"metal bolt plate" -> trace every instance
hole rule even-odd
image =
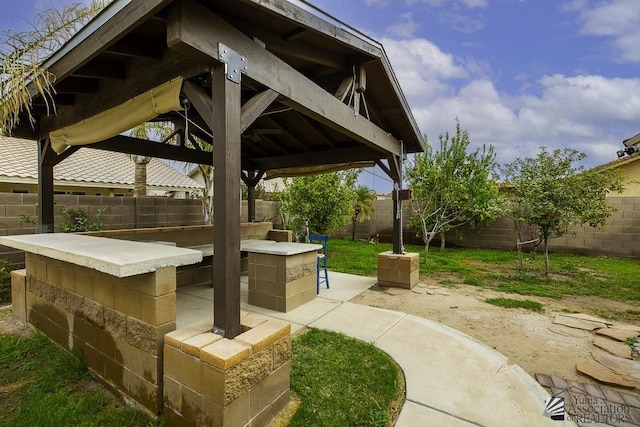
[[[222,43],[218,43],[218,60],[226,64],[226,74],[228,79],[239,84],[241,81],[241,74],[248,72],[248,59],[233,50]]]

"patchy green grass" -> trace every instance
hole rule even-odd
[[[0,335],[0,427],[65,426],[119,426],[135,427],[164,425],[162,421],[155,421],[142,412],[126,406],[103,388],[91,377],[79,355],[70,353],[56,346],[45,336],[39,333],[28,339]],[[393,421],[403,401],[403,380],[400,370],[390,357],[372,345],[332,332],[314,329],[298,336],[293,341],[291,382],[293,389],[301,399],[301,404],[291,421],[290,426],[328,425],[386,426]]]
[[[561,299],[566,296],[594,296],[640,304],[640,282],[637,278],[637,273],[640,267],[640,260],[598,256],[586,256],[556,253],[550,255],[551,275],[544,276],[544,258],[539,254],[534,258],[526,259],[522,270],[519,269],[517,252],[483,249],[448,248],[444,253],[437,248],[430,249],[428,262],[425,266],[422,246],[407,246],[405,251],[420,253],[420,274],[432,277],[444,284],[459,284],[464,283],[504,292]],[[334,239],[329,241],[329,268],[336,271],[365,275],[376,275],[377,254],[392,249],[390,244],[372,244],[347,240]]]
[[[505,298],[490,298],[485,300],[487,303],[498,306],[506,308],[523,308],[529,310],[538,312],[542,312],[544,308],[542,304],[538,302],[529,300],[520,300]]]
[[[0,426],[77,426],[154,426],[158,424],[140,411],[130,408],[118,401],[110,394],[91,379],[81,358],[57,347],[43,335],[37,334],[30,339],[21,339],[10,336],[0,336]]]
[[[389,408],[400,398],[402,378],[399,369],[389,356],[374,346],[330,331],[312,329],[295,338],[293,342],[291,385],[292,389],[302,400],[301,404],[291,421],[290,426],[384,426],[390,423]]]

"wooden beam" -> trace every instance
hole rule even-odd
[[[110,61],[101,61],[95,60],[79,68],[72,73],[71,76],[89,78],[97,78],[124,79],[126,75],[124,64],[122,64]]]
[[[268,116],[264,120],[274,124],[282,132],[278,132],[283,134],[289,138],[298,146],[304,150],[308,152],[312,151],[307,145],[296,136],[288,130],[288,126],[280,120],[274,116]]]
[[[220,333],[228,339],[232,339],[241,333],[240,320],[240,187],[241,163],[241,134],[240,130],[241,108],[241,85],[232,81],[227,78],[224,64],[219,64],[212,72],[212,117],[215,146],[214,169],[214,222],[213,241],[215,253],[213,261],[214,311],[214,332]]]
[[[198,113],[206,123],[210,130],[213,130],[213,105],[211,97],[207,93],[205,89],[191,82],[187,81],[183,83],[183,92],[189,101],[194,107]]]
[[[86,145],[82,147],[107,151],[118,152],[135,155],[173,160],[189,163],[211,165],[213,164],[212,156],[209,152],[192,149],[185,147],[171,145],[120,135],[119,135],[100,142]]]
[[[391,178],[396,182],[400,182],[402,178],[402,161],[399,156],[386,156],[389,164],[389,168],[388,172]]]
[[[137,36],[129,36],[115,43],[108,48],[105,52],[126,57],[140,57],[156,59],[160,59],[162,56],[162,46],[160,45],[154,40],[150,38],[141,38]]]
[[[376,160],[375,162],[377,166],[379,166],[389,177],[393,179],[392,173],[391,172],[389,168],[380,160]]]
[[[235,20],[230,23],[251,37],[256,37],[265,44],[267,49],[273,52],[300,59],[331,68],[335,70],[344,70],[347,66],[347,61],[339,55],[330,53],[329,51],[317,48],[308,44],[296,43],[290,39],[285,39],[281,36],[268,30],[237,20]]]
[[[267,170],[314,165],[326,165],[360,161],[374,161],[380,158],[380,153],[366,147],[352,147],[350,148],[334,149],[330,150],[305,153],[264,158],[257,158],[253,159],[252,165],[258,169],[269,171]]]
[[[288,36],[286,40],[294,40],[304,36],[306,29],[310,29],[315,33],[321,33],[329,39],[336,40],[348,45],[370,56],[378,57],[381,53],[379,48],[366,40],[366,35],[358,36],[352,32],[339,27],[324,19],[318,17],[318,12],[311,12],[300,7],[289,1],[263,0],[235,0],[239,2],[252,5],[257,5],[268,10],[274,14],[297,21],[301,26],[306,27],[303,31]]]
[[[253,97],[242,106],[241,113],[241,134],[277,99],[278,93],[270,89],[267,89]]]
[[[366,119],[355,117],[353,110],[344,104],[272,53],[261,47],[241,32],[203,6],[193,0],[184,0],[176,3],[168,14],[167,40],[169,47],[179,50],[185,54],[202,56],[217,60],[218,56],[218,42],[223,41],[227,46],[246,57],[249,63],[246,73],[250,78],[261,83],[279,93],[286,98],[283,103],[346,135],[383,153],[399,155],[401,150],[400,143],[387,132]]]
[[[76,98],[76,94],[66,93],[62,93],[58,94],[53,94],[52,96],[55,106],[74,105]],[[34,107],[43,107],[47,108],[47,105],[42,98],[39,98],[38,101],[33,104]],[[53,107],[49,100],[49,108]]]
[[[335,143],[326,135],[325,131],[318,126],[316,122],[310,120],[305,116],[302,115],[296,111],[292,111],[299,119],[299,120],[303,121],[308,124],[310,128],[312,128],[317,137],[324,143],[332,148],[336,148]]]
[[[98,92],[98,81],[94,79],[77,77],[77,78],[72,77],[68,77],[55,85],[55,89],[57,93],[85,94],[88,93],[94,94]]]
[[[55,156],[54,165],[57,165],[72,155],[76,152],[82,147],[80,146],[69,146],[65,151]]]
[[[338,99],[343,102],[351,91],[354,85],[354,79],[353,75],[344,78],[336,91],[335,96]]]

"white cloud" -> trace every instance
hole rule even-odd
[[[466,34],[470,34],[477,31],[481,30],[484,26],[484,22],[478,19],[473,18],[465,14],[455,11],[451,10],[444,13],[442,17],[443,21],[451,24],[452,28],[458,31]]]
[[[433,6],[442,6],[459,5],[464,6],[468,8],[480,8],[488,6],[488,0],[406,0],[407,5],[412,5],[420,3],[424,3]],[[371,0],[365,0],[368,1],[373,1]]]
[[[391,0],[364,0],[364,3],[368,6],[384,7],[388,6],[391,2]]]
[[[579,19],[582,25],[580,30],[581,34],[608,37],[617,54],[616,60],[627,62],[640,62],[640,45],[637,41],[640,37],[640,1],[634,0],[612,0],[606,3],[600,3],[590,8],[583,5],[582,9],[576,8],[572,10],[580,10]]]
[[[588,4],[588,0],[571,0],[565,2],[561,4],[561,10],[568,12],[580,11],[581,10],[586,8]]]
[[[419,25],[414,21],[411,11],[403,14],[398,17],[399,18],[397,23],[387,28],[387,32],[397,37],[402,38],[409,38],[414,36],[415,32],[419,29]]]
[[[615,152],[621,148],[621,141],[637,133],[640,122],[640,79],[607,78],[599,75],[587,75],[567,76],[559,74],[542,76],[531,81],[538,95],[500,93],[491,80],[491,71],[471,60],[462,60],[440,50],[436,45],[425,39],[395,40],[387,38],[382,41],[420,128],[426,134],[432,144],[438,144],[438,134],[455,131],[455,117],[459,118],[463,127],[469,131],[472,148],[490,144],[494,146],[500,163],[511,162],[514,158],[534,156],[542,145],[552,149],[566,147],[575,148],[588,154],[586,165],[592,166],[609,162],[615,158]]]

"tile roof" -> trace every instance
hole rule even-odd
[[[135,164],[127,154],[82,148],[59,164],[54,167],[54,180],[63,183],[89,183],[112,184],[116,186],[134,186]],[[10,178],[37,179],[38,172],[37,163],[37,145],[35,141],[9,137],[0,137],[0,178],[7,182]],[[147,166],[147,186],[163,190],[204,189],[203,185],[188,177],[162,161],[154,158]]]

